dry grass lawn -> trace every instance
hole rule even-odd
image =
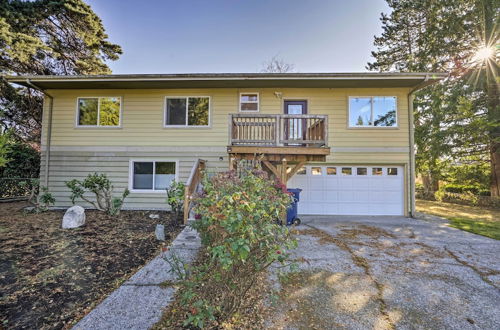
[[[417,200],[417,211],[442,217],[450,220],[450,226],[492,238],[500,240],[500,209],[495,209],[442,202],[422,200]]]

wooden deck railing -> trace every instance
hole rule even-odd
[[[285,146],[308,147],[312,146],[317,147],[327,146],[328,142],[328,115],[291,115],[285,114],[279,115],[271,114],[267,115],[261,114],[229,114],[229,129],[230,145],[269,146]]]
[[[203,172],[206,166],[206,161],[199,158],[194,165],[191,171],[190,176],[185,186],[184,199],[184,206],[183,204],[184,212],[184,224],[187,224],[192,205],[192,199],[193,195],[201,182]]]

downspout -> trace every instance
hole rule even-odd
[[[35,89],[39,91],[49,98],[48,114],[48,123],[46,127],[47,129],[47,134],[45,148],[45,169],[44,186],[48,188],[49,184],[49,169],[51,149],[51,141],[52,119],[53,101],[53,97],[44,90],[30,81],[30,79],[26,79],[26,84]],[[44,114],[42,111],[42,124],[43,122],[43,118]]]
[[[410,144],[409,157],[410,160],[409,165],[409,185],[410,183],[409,198],[410,205],[409,216],[414,218],[416,209],[415,186],[415,173],[416,175],[415,166],[414,126],[414,110],[413,106],[414,96],[415,92],[424,87],[428,85],[429,75],[426,75],[423,81],[411,90],[408,95],[408,100],[409,114],[408,118],[409,128],[409,146]]]

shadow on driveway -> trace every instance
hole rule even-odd
[[[279,291],[279,298],[268,324],[273,329],[328,329],[335,328],[358,329],[439,329],[447,328],[460,329],[500,329],[500,242],[492,239],[451,228],[443,222],[432,222],[400,217],[332,216],[301,216],[303,223],[298,229],[299,248],[292,253],[299,265],[299,271],[291,274],[284,280],[278,281],[275,274],[271,277]]]

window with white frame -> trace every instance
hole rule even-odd
[[[177,163],[174,161],[160,161],[138,160],[131,161],[131,181],[130,188],[134,191],[163,191],[169,187],[176,178],[176,171]]]
[[[167,127],[171,126],[200,127],[204,127],[209,126],[209,121],[210,101],[209,97],[167,97],[166,100],[165,119],[164,126]]]
[[[349,127],[397,127],[397,101],[396,97],[388,96],[379,96],[375,97],[349,97]]]
[[[240,93],[240,112],[258,112],[259,110],[259,94],[257,93]]]
[[[120,120],[121,112],[121,97],[79,97],[77,104],[77,126],[96,127],[119,127],[121,122]]]

